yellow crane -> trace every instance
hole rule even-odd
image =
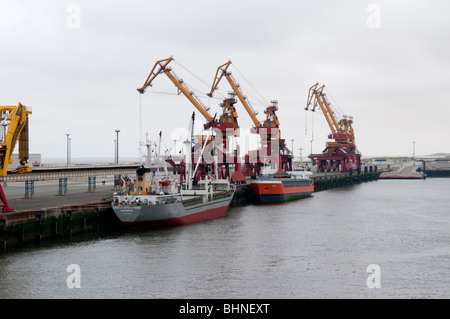
[[[0,106],[0,176],[1,182],[7,174],[8,165],[13,163],[11,156],[18,141],[19,145],[19,159],[20,165],[10,173],[17,173],[19,174],[31,172],[31,168],[27,164],[29,157],[29,143],[28,116],[32,113],[30,108],[23,105],[19,102],[17,106]],[[13,211],[9,207],[1,185],[0,186],[0,199],[2,202],[2,212]]]
[[[330,139],[335,139],[336,142],[330,142],[327,144],[331,147],[337,147],[345,144],[350,148],[355,148],[355,140],[353,128],[352,129],[353,118],[344,115],[341,119],[337,120],[331,105],[324,92],[325,85],[319,86],[318,82],[309,89],[306,110],[312,105],[311,111],[315,112],[316,107],[319,105],[330,128],[332,133],[329,136]]]
[[[214,119],[208,112],[209,109],[203,106],[195,97],[193,93],[183,84],[183,80],[178,78],[172,71],[172,69],[167,65],[174,60],[172,57],[157,61],[156,62],[147,78],[142,87],[137,89],[138,92],[142,94],[144,93],[148,86],[152,86],[152,81],[160,74],[164,73],[175,85],[178,89],[178,94],[183,93],[186,97],[197,109],[200,113],[204,116],[208,123],[212,123]]]

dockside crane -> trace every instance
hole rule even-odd
[[[245,181],[245,177],[241,171],[241,165],[236,153],[233,156],[233,163],[228,163],[230,157],[228,153],[229,147],[228,138],[231,131],[235,137],[239,135],[239,127],[237,119],[237,114],[234,105],[237,101],[232,94],[220,105],[222,108],[222,114],[218,120],[209,114],[209,108],[205,107],[183,81],[173,72],[171,67],[168,66],[170,62],[174,60],[173,57],[156,61],[156,62],[142,87],[137,89],[139,93],[144,94],[146,89],[151,86],[153,81],[158,75],[163,73],[174,83],[178,90],[178,94],[183,94],[195,107],[203,116],[207,122],[204,127],[205,129],[212,128],[220,131],[222,135],[221,164],[219,168],[219,178],[227,177],[233,182],[241,182]],[[214,165],[208,165],[203,163],[197,171],[197,180],[208,170],[213,170]],[[234,168],[234,174],[229,173],[232,165]],[[204,138],[202,135],[202,143]]]
[[[265,163],[264,157],[273,158],[274,152],[278,152],[277,157],[277,161],[279,165],[279,169],[286,171],[292,169],[292,152],[286,147],[285,140],[281,139],[281,135],[279,127],[280,123],[276,111],[278,111],[278,101],[272,100],[270,105],[265,109],[266,119],[261,123],[257,117],[257,113],[250,105],[240,88],[240,85],[236,83],[231,73],[228,69],[232,63],[231,60],[221,65],[217,69],[211,89],[208,95],[212,97],[213,93],[218,89],[218,85],[224,76],[246,110],[253,123],[253,127],[251,132],[259,134],[261,138],[261,149],[257,151],[256,156],[252,156],[252,160],[250,160],[250,156],[246,155],[244,172],[246,176],[254,176],[259,174],[261,166]]]
[[[31,172],[31,168],[27,164],[29,157],[29,131],[28,127],[29,123],[28,116],[32,113],[30,108],[23,105],[19,102],[17,106],[0,106],[0,182],[3,182],[4,177],[6,177],[8,173],[8,165],[13,163],[13,161],[11,157],[17,143],[19,143],[19,159],[20,165],[10,173],[22,174]],[[0,207],[2,207],[2,213],[5,213],[13,211],[9,206],[2,187],[0,183]]]
[[[337,170],[344,172],[352,171],[356,170],[359,171],[361,167],[361,155],[356,147],[354,131],[352,127],[353,117],[344,115],[339,119],[336,118],[336,113],[333,109],[329,100],[324,92],[325,85],[319,86],[319,82],[309,88],[307,103],[305,110],[315,111],[318,105],[319,106],[331,130],[331,134],[327,135],[329,139],[334,139],[334,141],[330,141],[326,143],[326,147],[321,154],[310,154],[309,157],[313,162],[313,164],[317,164],[319,172]]]

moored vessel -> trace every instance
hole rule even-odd
[[[123,194],[115,194],[112,207],[118,218],[127,225],[132,226],[132,228],[170,226],[183,225],[206,220],[222,217],[227,215],[228,208],[233,196],[235,190],[234,185],[229,183],[228,180],[219,180],[207,178],[198,182],[197,185],[188,188],[186,184],[180,184],[175,180],[168,180],[167,177],[162,185],[158,176],[153,176],[145,174],[154,180],[150,193],[139,191],[133,193]]]
[[[193,138],[191,133],[191,140],[184,142],[186,150],[186,171],[176,179],[174,174],[170,174],[167,169],[167,163],[163,157],[159,156],[159,165],[155,168],[141,166],[136,172],[136,182],[134,190],[114,193],[112,207],[118,218],[125,224],[133,228],[169,226],[183,225],[226,216],[235,191],[235,186],[226,178],[219,178],[216,171],[216,176],[205,175],[199,180],[194,180],[198,166],[193,169],[192,142]],[[164,170],[162,172],[159,166],[163,166]]]
[[[279,203],[309,197],[314,191],[314,184],[310,177],[312,173],[302,168],[294,168],[292,171],[280,172],[273,174],[262,175],[261,177],[251,181],[251,188],[254,194],[259,198],[260,202],[264,204],[271,203]]]

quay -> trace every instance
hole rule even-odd
[[[383,172],[382,173],[379,178],[382,179],[422,179],[426,177],[426,174],[424,174],[423,170],[418,167],[419,166],[414,165],[414,162],[409,162],[405,163],[401,166],[397,168],[388,170]]]
[[[70,238],[75,234],[99,231],[126,231],[127,227],[121,223],[115,215],[111,207],[112,196],[115,188],[115,182],[105,178],[93,188],[91,184],[86,185],[87,173],[78,172],[77,179],[69,179],[68,188],[65,192],[60,193],[60,185],[55,181],[60,178],[59,173],[53,172],[54,176],[53,180],[43,180],[36,183],[36,191],[32,197],[27,197],[23,192],[23,182],[9,180],[8,186],[4,187],[10,207],[15,208],[13,212],[0,214],[0,252],[8,249],[26,244],[37,244],[46,239],[57,239]],[[336,172],[315,173],[311,176],[315,185],[315,192],[323,191],[327,189],[346,186],[370,181],[377,180],[380,174],[376,168],[366,168],[361,172],[350,172],[346,173]],[[249,183],[239,184],[229,207],[236,207],[259,203],[250,190]]]

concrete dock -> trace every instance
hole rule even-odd
[[[391,170],[383,172],[380,176],[379,178],[382,179],[420,179],[424,178],[424,176],[423,171],[417,171],[418,167],[416,164],[415,166],[413,162],[407,162],[409,163],[404,163],[401,167]]]

